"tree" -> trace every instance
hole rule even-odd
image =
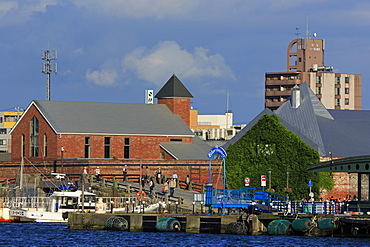
[[[275,194],[286,195],[287,179],[287,169],[289,172],[289,182],[288,186],[293,190],[289,193],[289,197],[295,199],[307,198],[309,192],[308,181],[312,180],[313,184],[312,191],[317,196],[320,188],[332,189],[333,183],[332,179],[326,174],[318,174],[307,171],[307,166],[318,163],[319,159],[318,152],[306,144],[296,135],[283,126],[276,115],[268,115],[266,114],[242,137],[236,143],[229,146],[227,150],[226,164],[227,184],[227,188],[241,188],[245,186],[243,181],[245,177],[250,177],[250,188],[261,188],[261,175],[267,175],[267,188],[270,182],[267,169],[271,169],[271,187],[276,191]]]

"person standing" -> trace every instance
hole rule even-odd
[[[178,185],[178,174],[177,176],[176,172],[173,172],[172,179],[173,179],[175,183],[175,187],[179,186]]]
[[[189,190],[190,182],[190,178],[188,174],[185,181],[186,185],[186,190]]]
[[[123,182],[125,182],[127,177],[127,165],[125,165],[123,169]]]
[[[157,184],[161,184],[162,180],[161,182],[162,175],[161,177],[161,171],[159,167],[158,170],[156,172],[156,180]]]
[[[149,180],[150,176],[150,170],[148,166],[146,166],[146,172],[145,170],[146,179]]]
[[[171,178],[169,182],[170,192],[170,196],[173,197],[174,195],[176,184],[176,182],[174,178]]]
[[[152,195],[153,190],[154,186],[154,182],[152,177],[151,179],[150,177],[149,182],[150,195]]]

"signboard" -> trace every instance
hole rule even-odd
[[[154,90],[146,90],[145,93],[145,104],[153,104],[154,102]]]
[[[309,180],[308,185],[310,187],[314,186],[313,185],[312,180]]]
[[[266,175],[261,175],[261,186],[264,187],[266,186],[266,182],[267,178],[266,180]]]
[[[211,159],[212,159],[215,154],[219,154],[221,157],[222,158],[224,159],[227,155],[225,150],[221,147],[220,148],[217,144],[217,146],[211,149],[207,155],[208,158]]]
[[[250,178],[249,177],[245,177],[244,181],[245,185],[245,186],[249,186],[250,180]]]

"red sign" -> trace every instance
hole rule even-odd
[[[246,186],[248,186],[250,182],[250,178],[249,177],[245,177],[244,181]]]

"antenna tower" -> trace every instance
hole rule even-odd
[[[42,60],[45,60],[45,63],[42,63],[42,73],[46,74],[46,100],[49,101],[50,101],[50,74],[52,73],[56,73],[57,71],[57,65],[58,64],[49,62],[52,60],[56,60],[57,56],[57,54],[56,50],[42,50]]]

